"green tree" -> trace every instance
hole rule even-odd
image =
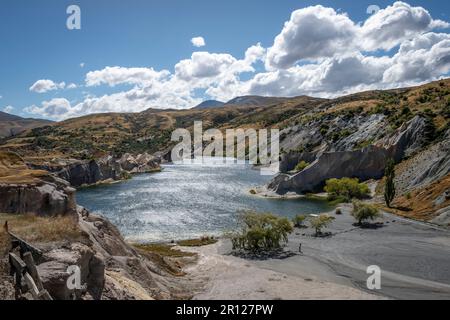
[[[328,200],[331,201],[339,200],[342,202],[350,202],[352,198],[362,199],[368,197],[370,193],[369,187],[363,183],[359,183],[359,180],[356,178],[344,178],[340,179],[331,179],[326,181],[326,185],[324,191],[328,193]]]
[[[247,211],[240,215],[241,230],[231,234],[231,240],[233,245],[233,249],[247,250],[253,252],[264,251],[268,251],[280,248],[284,244],[288,242],[288,236],[293,230],[292,223],[286,218],[280,217],[270,213],[259,213],[251,211]]]
[[[385,187],[384,196],[386,204],[390,209],[393,200],[394,200],[396,192],[395,187],[395,164],[393,159],[389,159],[385,170]]]
[[[352,216],[358,221],[358,225],[362,225],[363,222],[369,220],[374,220],[380,216],[379,210],[374,206],[358,201],[354,201],[353,203],[353,207]]]
[[[335,218],[326,214],[322,214],[318,216],[310,218],[309,221],[311,227],[315,229],[315,235],[318,236],[322,234],[322,229],[328,227],[335,219]]]
[[[293,220],[294,227],[298,228],[302,228],[306,226],[304,226],[305,219],[306,221],[306,216],[304,215],[296,215],[293,219]]]

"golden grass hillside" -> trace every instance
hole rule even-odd
[[[177,128],[191,129],[195,121],[203,121],[204,129],[215,128],[223,130],[231,128],[276,128],[283,129],[290,126],[340,115],[354,116],[362,113],[385,114],[394,130],[419,113],[432,119],[438,131],[447,128],[450,115],[450,78],[421,86],[395,90],[362,92],[330,100],[307,97],[281,98],[273,100],[273,104],[258,105],[258,99],[252,104],[243,106],[231,105],[219,108],[200,110],[196,109],[184,110],[159,110],[151,109],[138,113],[117,113],[95,114],[72,119],[33,129],[12,138],[0,142],[0,150],[15,151],[27,161],[32,161],[40,164],[54,158],[72,158],[84,160],[98,158],[106,154],[141,153],[153,153],[167,149],[171,144],[170,140],[173,130]]]
[[[15,183],[19,184],[24,183],[35,183],[40,181],[40,178],[47,176],[48,172],[40,170],[29,170],[25,163],[21,157],[15,153],[11,152],[4,152],[0,151],[0,183],[6,183],[11,184]]]

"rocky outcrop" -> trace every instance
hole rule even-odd
[[[376,145],[387,149],[391,157],[397,162],[399,162],[406,157],[410,157],[421,149],[426,143],[426,136],[427,120],[417,115],[414,119],[407,123],[405,123],[392,135],[377,142]]]
[[[435,182],[450,174],[450,130],[448,130],[441,141],[435,144],[430,146],[404,162],[397,170],[396,185],[399,193],[402,194],[415,189],[418,189]]]
[[[174,291],[177,286],[177,282],[167,273],[158,266],[156,262],[143,256],[125,241],[116,227],[103,217],[91,214],[84,208],[78,207],[78,211],[80,216],[79,223],[81,230],[89,237],[90,247],[99,259],[104,262],[105,268],[105,272],[103,276],[105,280],[103,288],[98,282],[96,288],[102,288],[101,299],[111,299],[115,300],[124,299],[168,299],[173,297]],[[89,270],[96,270],[91,267],[85,267]],[[93,271],[88,271],[88,280],[90,275]]]
[[[105,180],[101,173],[98,163],[94,160],[87,162],[78,161],[70,164],[66,167],[57,173],[58,176],[67,181],[69,181],[72,186],[77,187],[84,185],[89,185],[94,184],[100,181]]]
[[[378,179],[383,176],[387,160],[390,158],[400,161],[404,157],[412,154],[421,148],[425,142],[424,133],[424,129],[426,124],[424,118],[417,117],[403,126],[387,139],[384,139],[366,148],[359,150],[335,152],[325,152],[319,155],[317,159],[307,168],[301,172],[292,176],[284,174],[279,175],[268,185],[268,189],[282,195],[290,192],[303,193],[321,191],[324,185],[326,180],[334,178],[353,177],[358,178],[361,180]]]
[[[37,266],[38,272],[42,280],[44,288],[47,289],[53,298],[59,300],[80,299],[83,295],[87,293],[94,299],[100,299],[103,291],[105,279],[105,266],[102,258],[96,254],[94,250],[85,244],[75,243],[67,247],[57,248],[46,252],[42,258],[45,262]],[[80,272],[80,281],[81,287],[77,288],[75,282],[73,287],[67,285],[70,276],[77,271],[72,267],[78,267]]]
[[[432,220],[431,222],[435,224],[447,227],[450,227],[450,207],[446,207],[446,208],[441,209],[436,212],[437,216],[437,217]]]
[[[122,156],[118,161],[122,169],[127,171],[132,174],[137,173],[145,173],[152,172],[160,170],[158,159],[146,153],[135,156],[127,153]]]
[[[30,213],[45,216],[50,216],[71,214],[75,214],[76,211],[75,198],[74,194],[75,190],[65,181],[55,177],[49,176],[44,178],[45,180],[24,184],[18,184],[0,183],[0,212],[5,213],[23,214]]]
[[[279,175],[269,184],[268,188],[278,194],[285,194],[289,192],[295,192],[299,194],[313,192],[317,192],[322,190],[326,180],[333,178],[354,177],[364,180],[381,178],[384,174],[385,164],[389,156],[387,150],[375,146],[371,146],[362,150],[340,152],[324,153],[310,166],[301,172],[292,176],[286,175]]]
[[[310,153],[306,152],[302,153],[292,152],[287,153],[281,156],[280,166],[279,170],[283,173],[286,173],[295,169],[295,168],[299,162],[304,161],[307,163],[311,163],[315,161],[317,158],[317,154],[315,153]]]
[[[65,159],[56,160],[52,163],[40,164],[28,164],[33,169],[45,170],[53,173],[62,179],[66,180],[74,187],[78,187],[97,184],[101,182],[122,180],[130,174],[154,172],[160,170],[158,159],[145,153],[135,156],[128,154],[124,154],[121,158],[117,159],[110,155],[101,158],[97,160],[87,160]]]

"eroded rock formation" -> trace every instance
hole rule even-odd
[[[383,176],[386,163],[388,159],[392,158],[398,162],[406,156],[410,156],[422,147],[426,141],[424,137],[426,122],[422,117],[418,116],[400,128],[387,138],[384,138],[370,146],[357,150],[330,152],[323,152],[319,151],[315,154],[317,158],[310,166],[295,175],[281,174],[271,181],[268,186],[268,189],[282,195],[289,192],[304,193],[321,191],[324,185],[326,180],[334,178],[353,177],[361,179],[359,180],[379,179]],[[303,153],[296,157],[292,154],[284,158],[281,165],[285,170],[291,168],[296,160],[307,160],[315,157],[310,153]]]

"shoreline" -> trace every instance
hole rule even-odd
[[[347,205],[341,205],[342,215],[336,216],[336,222],[328,229],[334,234],[330,238],[315,238],[311,236],[312,231],[307,229],[295,229],[285,250],[294,253],[290,257],[282,259],[251,260],[231,255],[231,245],[227,239],[220,238],[217,244],[201,247],[187,247],[175,246],[180,250],[197,253],[199,257],[198,262],[183,269],[191,279],[203,280],[205,289],[193,295],[193,299],[221,299],[225,300],[242,299],[259,299],[263,300],[282,299],[345,299],[354,300],[377,299],[450,299],[450,258],[448,254],[450,247],[450,230],[443,228],[434,228],[427,224],[402,218],[383,211],[383,227],[376,229],[363,229],[352,226],[351,207]],[[373,291],[367,289],[366,281],[369,275],[366,268],[376,264],[382,271],[382,289]],[[301,242],[303,254],[298,254],[298,247]]]

